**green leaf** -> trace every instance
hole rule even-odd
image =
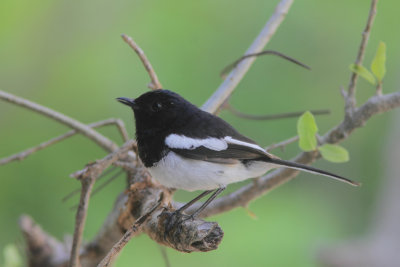
[[[362,65],[350,64],[349,69],[362,77],[370,83],[374,85],[376,84],[376,81],[374,75],[363,66]]]
[[[338,145],[326,144],[324,144],[318,148],[323,158],[329,161],[337,163],[345,162],[349,161],[349,156],[348,151],[344,148]]]
[[[374,58],[371,64],[371,69],[373,73],[377,78],[379,82],[380,83],[381,83],[385,75],[386,69],[385,62],[386,64],[386,45],[384,42],[380,42],[378,46],[378,48]]]
[[[3,250],[4,260],[4,267],[22,267],[23,265],[23,261],[20,255],[16,246],[12,244],[8,244]]]
[[[318,130],[314,117],[309,111],[306,111],[298,120],[297,126],[297,130],[299,138],[299,147],[304,151],[311,151],[316,149],[317,147],[317,141],[316,136],[315,136]]]

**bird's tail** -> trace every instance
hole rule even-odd
[[[346,178],[326,171],[316,168],[298,163],[284,160],[276,158],[270,158],[269,157],[268,162],[279,165],[284,166],[289,168],[303,171],[307,172],[321,175],[329,177],[340,181],[345,182],[354,186],[360,186],[361,184],[359,183]]]

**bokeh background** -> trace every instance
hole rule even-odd
[[[132,137],[134,133],[133,116],[127,108],[113,100],[119,96],[135,97],[147,91],[148,76],[135,54],[120,38],[121,32],[131,35],[146,52],[165,88],[174,90],[199,106],[203,104],[221,82],[219,71],[245,51],[273,12],[278,1],[252,0],[248,1],[210,0],[203,1],[121,0],[56,1],[2,0],[0,4],[0,88],[57,110],[86,123],[113,117],[123,118]],[[392,112],[372,119],[342,144],[349,150],[351,159],[348,163],[340,164],[319,161],[314,165],[363,182],[363,187],[357,188],[316,176],[304,174],[252,203],[249,208],[258,218],[252,218],[245,209],[238,209],[209,219],[218,221],[226,233],[218,250],[207,253],[184,254],[167,249],[172,266],[316,266],[315,253],[322,246],[368,234],[378,189],[382,186],[386,138],[394,121]],[[347,86],[350,75],[348,65],[354,61],[370,5],[366,0],[339,1],[299,0],[294,3],[287,17],[267,47],[287,54],[311,66],[311,72],[274,57],[259,58],[232,95],[232,105],[244,112],[258,114],[279,113],[315,109],[331,109],[331,115],[316,117],[321,135],[338,123],[343,116],[343,101],[339,91],[341,86]],[[69,209],[78,202],[77,197],[64,204],[61,198],[79,186],[78,182],[69,178],[69,174],[82,168],[87,162],[104,157],[104,151],[83,137],[76,136],[20,161],[0,167],[0,252],[6,244],[22,241],[16,220],[23,213],[29,214],[48,232],[60,239],[73,232],[75,213]],[[0,100],[0,158],[20,151],[65,132],[67,128],[51,120]],[[369,66],[380,39],[387,43],[387,72],[383,92],[395,92],[399,87],[400,37],[397,30],[400,20],[398,15],[399,1],[383,0],[378,4],[378,12],[366,54],[365,65]],[[264,146],[296,135],[296,118],[273,121],[250,121],[238,118],[225,111],[220,114],[238,129]],[[158,245],[143,235],[133,240],[124,250],[116,266],[164,266]],[[110,210],[117,195],[125,187],[122,177],[92,198],[84,236],[87,240],[94,236]],[[358,99],[361,103],[374,93],[374,88],[363,80],[359,80]],[[287,160],[299,152],[297,144],[291,144],[284,152],[273,151]],[[99,130],[120,144],[122,140],[114,127]],[[195,195],[180,191],[175,197],[183,202]],[[240,185],[231,185],[227,191],[232,191]]]

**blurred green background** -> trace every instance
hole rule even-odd
[[[120,96],[135,97],[147,90],[148,76],[137,57],[120,38],[121,32],[131,35],[146,52],[165,88],[174,90],[199,106],[203,104],[221,82],[218,72],[245,51],[273,12],[278,1],[253,0],[247,1],[164,1],[160,0],[106,1],[1,0],[0,5],[0,89],[40,103],[87,123],[113,117],[122,118],[133,138],[134,129],[131,111],[113,99]],[[249,208],[258,217],[253,220],[243,208],[209,219],[218,221],[226,233],[218,250],[207,253],[184,254],[168,249],[172,266],[316,266],[315,253],[320,246],[366,234],[377,190],[381,184],[382,166],[380,158],[392,113],[375,117],[342,144],[350,151],[350,163],[337,164],[320,161],[314,165],[363,182],[363,187],[357,188],[316,176],[304,174],[251,204]],[[350,75],[348,65],[354,61],[370,5],[366,0],[345,0],[331,1],[306,0],[296,1],[268,47],[291,56],[311,66],[311,72],[274,57],[259,58],[234,93],[231,104],[242,111],[256,114],[279,113],[315,109],[331,109],[331,115],[317,117],[320,133],[324,133],[343,118],[343,101],[339,91],[341,85],[347,86]],[[30,215],[46,230],[60,239],[73,231],[75,214],[69,208],[78,202],[78,198],[62,204],[61,198],[80,185],[68,175],[82,168],[87,162],[104,157],[104,151],[83,137],[76,136],[20,161],[0,167],[0,252],[6,244],[22,241],[16,220],[23,212]],[[20,151],[65,132],[67,128],[49,119],[10,104],[0,101],[0,158]],[[380,40],[387,43],[388,56],[384,92],[395,92],[398,86],[400,36],[395,28],[400,24],[399,1],[380,1],[365,60],[368,68]],[[296,135],[296,119],[263,122],[242,120],[225,111],[220,114],[239,130],[265,146]],[[116,266],[163,266],[163,260],[157,245],[145,235],[131,241],[124,250]],[[86,241],[94,236],[111,208],[116,197],[125,186],[122,176],[91,200],[85,232]],[[359,79],[358,96],[360,103],[374,93],[374,87]],[[293,143],[283,152],[273,151],[288,160],[300,151]],[[114,127],[99,130],[121,144],[122,140]],[[193,197],[193,193],[179,192],[175,197],[184,202]],[[233,191],[239,185],[231,185],[227,191]]]

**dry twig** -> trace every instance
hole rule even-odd
[[[140,218],[138,218],[132,226],[128,229],[124,235],[112,248],[106,256],[98,265],[98,267],[106,267],[110,265],[119,254],[122,249],[129,241],[142,225],[157,208],[161,205],[163,199],[159,199],[157,203],[147,212],[143,214]]]
[[[123,39],[136,53],[141,60],[144,66],[150,77],[151,81],[148,85],[149,88],[154,90],[155,89],[162,89],[162,86],[150,62],[141,48],[134,41],[131,37],[124,34],[121,35]]]
[[[223,106],[228,110],[234,115],[240,118],[242,118],[252,120],[269,120],[280,119],[298,117],[304,113],[304,111],[275,114],[257,115],[244,113],[240,111],[235,108],[229,103]],[[330,114],[329,110],[323,109],[325,110],[310,110],[310,111],[314,116],[319,115],[325,115]]]
[[[288,139],[275,144],[273,144],[265,148],[266,151],[270,151],[274,149],[279,148],[284,149],[286,146],[299,140],[299,138],[298,136],[294,136],[294,137]]]
[[[357,65],[362,65],[370,33],[376,13],[377,9],[377,4],[378,0],[372,0],[370,9],[369,14],[365,28],[362,34],[362,38],[355,63]],[[353,111],[356,105],[356,99],[355,95],[358,73],[352,72],[350,80],[348,87],[348,91],[346,99],[346,105],[345,110],[347,115],[350,115]]]
[[[280,57],[306,69],[310,70],[312,69],[308,66],[295,59],[284,54],[276,51],[270,50],[265,50],[260,52],[251,54],[247,54],[241,57],[232,63],[228,65],[221,71],[220,76],[225,79],[227,73],[237,66],[240,62],[247,58],[252,57],[256,57],[264,55],[274,55]]]
[[[113,142],[109,139],[81,122],[76,120],[61,113],[28,100],[22,98],[0,90],[0,99],[4,100],[11,103],[24,107],[48,117],[53,119],[81,133],[89,138],[95,142],[107,151],[110,152],[117,150],[118,146]]]
[[[222,104],[227,100],[249,69],[252,64],[256,59],[255,57],[251,57],[243,60],[232,70],[224,81],[220,86],[214,93],[206,102],[202,107],[202,109],[211,113],[216,113]],[[276,31],[277,29],[284,19],[294,0],[281,0],[277,6],[273,14],[268,21],[260,33],[245,53],[245,55],[257,53],[261,52],[263,48],[264,48]]]
[[[82,241],[83,231],[86,219],[90,196],[94,183],[101,173],[113,163],[125,155],[132,148],[135,143],[132,139],[124,144],[121,148],[105,157],[105,158],[87,166],[84,170],[75,173],[70,176],[80,179],[82,186],[81,195],[79,204],[78,209],[76,214],[75,227],[71,252],[69,263],[68,267],[80,266],[79,260],[79,256],[80,248]]]
[[[72,130],[57,137],[51,139],[36,146],[23,151],[2,159],[0,159],[0,165],[3,165],[13,161],[19,160],[20,161],[24,159],[30,155],[34,153],[50,146],[66,139],[78,133],[78,130]],[[116,125],[121,134],[122,137],[125,142],[129,140],[127,132],[123,122],[119,119],[114,119],[113,118],[105,120],[86,125],[91,128],[95,128],[104,126],[109,125]]]

